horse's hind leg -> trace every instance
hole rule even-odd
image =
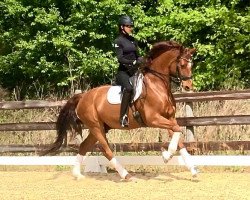
[[[119,174],[122,179],[131,180],[135,179],[127,172],[127,171],[116,159],[113,155],[113,153],[110,148],[108,144],[108,142],[104,131],[100,131],[102,130],[99,128],[93,128],[89,130],[91,131],[91,132],[96,138],[99,142],[102,148],[103,153],[105,157],[109,160],[110,164],[114,167]]]
[[[84,161],[86,158],[86,153],[91,150],[97,141],[97,139],[91,134],[89,134],[85,140],[81,143],[79,149],[79,153],[77,154],[75,162],[73,168],[72,172],[74,177],[76,177],[78,179],[85,177],[81,174],[81,166],[82,166]]]

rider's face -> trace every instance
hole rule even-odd
[[[133,31],[133,26],[128,25],[124,25],[123,27],[125,32],[128,34],[131,34]]]

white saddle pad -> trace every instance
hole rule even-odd
[[[107,99],[110,104],[121,104],[121,100],[122,96],[121,86],[111,86],[107,93]],[[142,92],[143,78],[143,74],[139,74],[138,76],[134,76],[130,78],[130,80],[133,84],[135,93],[133,100],[134,101],[138,99]]]

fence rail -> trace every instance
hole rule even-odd
[[[189,117],[177,118],[177,121],[180,126],[203,126],[224,125],[250,125],[250,115],[235,115],[233,116],[219,116],[199,117]],[[56,126],[55,122],[34,122],[24,123],[20,122],[22,123],[8,123],[0,124],[0,131],[30,131],[49,130],[56,130]]]
[[[191,114],[185,115],[189,117],[183,117],[177,118],[179,125],[188,127],[192,129],[193,126],[206,126],[229,125],[250,125],[250,115],[213,116],[208,116],[196,117]],[[190,106],[193,102],[223,100],[245,100],[250,99],[250,90],[245,90],[241,91],[233,91],[211,92],[188,93],[180,94],[174,94],[177,103],[183,102]],[[211,151],[239,151],[244,154],[244,152],[250,150],[250,141],[227,141],[223,142],[189,142],[185,143],[189,151],[198,151],[202,154]],[[28,100],[26,101],[10,101],[0,102],[0,110],[36,109],[49,108],[58,108],[64,105],[68,101],[53,101]],[[32,131],[51,130],[55,130],[55,122],[31,122],[27,123],[4,123],[0,124],[0,131]],[[135,144],[121,143],[109,144],[113,150],[119,152],[125,152],[160,151],[162,143],[139,143]],[[48,146],[36,145],[0,145],[0,153],[10,152],[14,153],[21,152],[25,153],[30,152],[36,152],[47,147]],[[226,165],[237,165],[237,156],[225,156],[218,162],[219,157],[213,157],[214,160],[208,162],[207,158],[204,162],[209,164],[216,165],[224,160],[229,159]],[[63,147],[61,151],[73,152],[77,150],[77,145],[68,145],[67,147]],[[240,163],[244,165],[250,166],[249,162],[250,156],[240,156]],[[13,159],[9,157],[1,156],[1,160],[7,163],[17,164],[19,162],[13,163]],[[181,164],[182,161],[178,161],[179,157],[176,156],[173,163],[177,164]],[[100,148],[97,144],[92,152],[99,152]],[[20,163],[25,160],[29,163],[26,158],[20,158]],[[42,160],[38,158],[34,158],[38,163]],[[62,162],[62,159],[58,158],[58,163]],[[140,159],[141,164],[146,162],[144,161]],[[192,109],[192,106],[187,109]],[[199,159],[206,159],[199,157]],[[156,160],[161,158],[157,157]],[[167,147],[168,143],[165,144]]]
[[[237,100],[250,99],[250,90],[244,90],[240,91],[222,91],[206,92],[188,93],[184,93],[174,94],[174,95],[176,102],[190,102],[207,101],[226,100]]]
[[[250,115],[233,115],[231,116],[214,116],[192,117],[185,117],[177,118],[178,122],[180,126],[202,126],[225,125],[250,125]],[[173,94],[177,102],[186,102],[190,103],[200,101],[228,100],[250,99],[250,90],[243,90],[241,91],[233,91],[211,92],[185,93]],[[49,101],[39,100],[29,100],[25,101],[10,101],[0,102],[0,110],[30,109],[53,108],[62,106],[67,102],[66,100],[53,102]],[[0,124],[0,131],[24,131],[47,130],[55,130],[55,122],[30,122],[28,123],[4,123]]]
[[[174,95],[176,102],[192,102],[205,101],[226,100],[231,100],[250,99],[250,90],[244,90],[240,91],[225,91],[207,92],[185,93],[178,93],[174,94]],[[6,101],[0,102],[0,110],[4,110],[25,109],[32,109],[47,108],[60,107],[64,105],[67,101],[66,100],[58,101],[33,100],[26,100],[22,101]]]
[[[244,152],[250,150],[250,141],[212,141],[208,142],[183,142],[187,148],[189,152],[197,152],[200,154],[204,154],[208,152],[215,151],[238,151],[244,154]],[[161,151],[162,143],[158,142],[152,143],[109,143],[110,149],[116,152],[142,152],[157,151]],[[38,152],[45,149],[49,148],[49,145],[0,145],[0,153],[6,152],[17,153],[24,152],[22,153],[34,152]],[[75,144],[68,144],[67,147],[62,147],[60,151],[63,152],[77,152],[79,146]],[[101,152],[100,144],[96,144],[90,152]],[[168,142],[164,143],[164,147],[166,147],[170,144]]]

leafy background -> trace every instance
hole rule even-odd
[[[135,35],[141,47],[140,52],[143,56],[153,43],[162,40],[174,40],[188,47],[196,47],[198,51],[194,59],[195,66],[194,79],[195,86],[198,91],[249,88],[250,84],[250,0],[213,0],[209,1],[195,0],[160,0],[156,1],[144,0],[105,0],[101,1],[85,0],[1,0],[0,5],[0,83],[2,90],[7,91],[7,97],[18,100],[27,99],[44,99],[52,96],[63,97],[73,93],[75,89],[85,90],[99,85],[112,83],[117,67],[117,62],[112,44],[118,33],[117,28],[117,23],[119,16],[124,14],[131,15],[135,22]]]

